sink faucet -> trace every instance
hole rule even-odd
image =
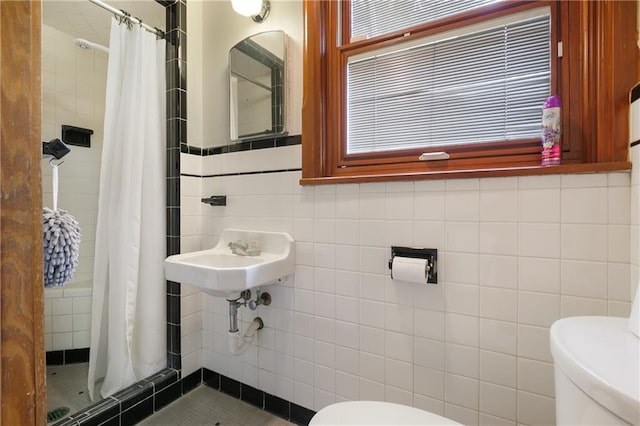
[[[246,250],[248,249],[248,245],[245,241],[241,240],[236,240],[238,241],[233,241],[228,244],[229,247],[234,254],[241,254],[237,252],[242,252],[243,255],[246,254]]]
[[[242,256],[257,256],[261,254],[260,246],[258,241],[251,241],[248,243],[243,240],[237,240],[229,243],[228,245],[232,252],[234,254]]]

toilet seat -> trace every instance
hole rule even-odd
[[[431,426],[444,425],[461,425],[454,421],[432,413],[413,407],[387,402],[365,401],[351,401],[338,403],[327,406],[316,413],[310,421],[309,426],[336,425],[427,425]]]

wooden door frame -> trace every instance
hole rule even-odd
[[[0,262],[0,425],[46,425],[45,352],[43,326],[44,297],[43,280],[41,157],[41,91],[40,75],[41,13],[41,0],[5,1],[0,2]]]

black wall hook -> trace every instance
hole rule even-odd
[[[46,155],[50,155],[59,160],[60,159],[70,152],[70,148],[62,141],[56,138],[46,142],[42,141],[42,154],[46,156]]]
[[[207,198],[201,198],[201,202],[214,206],[226,206],[226,196],[222,195],[217,195],[219,196],[211,196]]]

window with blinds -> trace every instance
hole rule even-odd
[[[490,4],[503,2],[504,0],[377,0],[352,0],[350,4],[351,12],[351,39],[370,38],[426,23],[435,21],[462,13],[474,10]]]
[[[551,37],[549,8],[542,7],[513,14],[398,44],[351,56],[347,60],[347,140],[346,153],[353,154],[519,140],[539,137],[542,103],[550,95],[551,79]],[[466,2],[432,1],[376,2],[376,8],[398,4],[412,6],[405,12],[415,19],[437,19],[457,12],[456,5],[479,7],[492,2],[477,0]],[[384,25],[360,18],[360,10],[367,1],[352,1],[352,35],[364,34],[370,36],[411,25],[408,21],[389,22]],[[421,8],[422,14],[412,12]]]

